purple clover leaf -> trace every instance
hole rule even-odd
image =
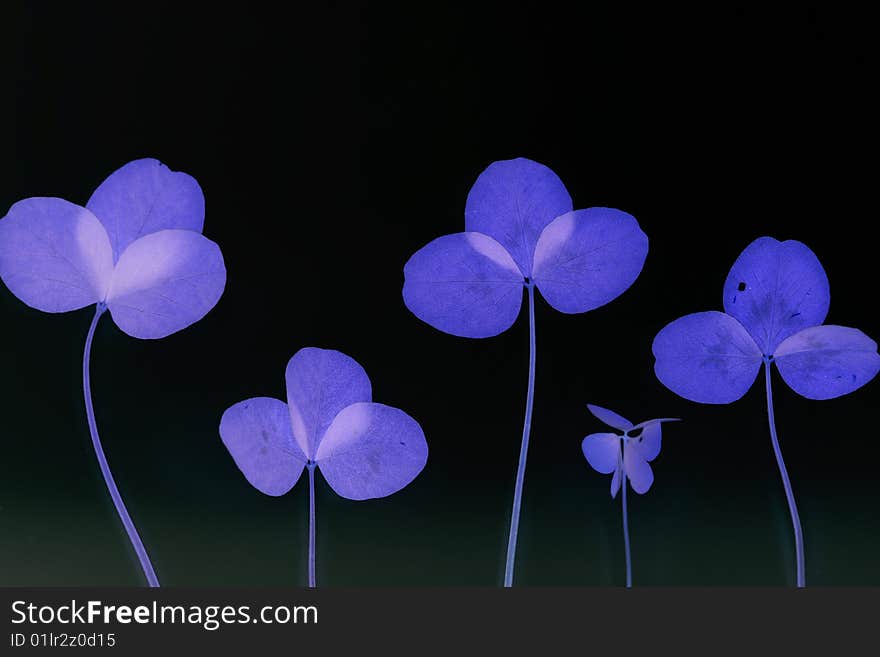
[[[249,483],[266,495],[281,496],[293,488],[305,468],[309,475],[310,520],[309,527],[309,587],[315,587],[315,507],[314,472],[318,468],[332,489],[342,497],[358,501],[389,496],[411,483],[427,463],[428,448],[422,429],[414,419],[399,409],[372,402],[371,384],[367,374],[357,362],[339,351],[304,347],[290,359],[286,369],[287,403],[272,398],[258,397],[239,402],[225,411],[220,424],[221,439]]]
[[[504,582],[509,587],[513,582],[515,555],[534,394],[535,356],[534,289],[538,289],[552,307],[564,313],[583,313],[608,303],[628,289],[640,274],[648,251],[648,240],[634,217],[620,210],[598,207],[573,211],[572,201],[560,178],[546,166],[525,158],[494,162],[481,173],[469,192],[465,208],[465,232],[439,237],[414,253],[404,267],[403,299],[407,307],[420,319],[443,332],[462,337],[483,338],[495,336],[507,330],[519,316],[524,288],[529,303],[530,347],[529,372],[524,426],[513,500]]]
[[[659,380],[673,392],[692,401],[711,404],[726,404],[738,400],[750,389],[763,364],[764,368],[771,442],[782,479],[793,523],[797,561],[796,586],[805,586],[805,573],[802,530],[790,481],[782,456],[776,431],[771,386],[771,366],[775,362],[783,379],[795,392],[809,399],[822,400],[835,398],[852,392],[869,382],[880,370],[880,356],[875,342],[858,329],[824,324],[831,303],[827,276],[815,254],[804,244],[793,240],[781,241],[762,236],[750,244],[736,260],[725,282],[723,296],[725,313],[714,311],[691,314],[674,321],[663,328],[654,339],[655,372]]]
[[[212,309],[223,293],[227,276],[220,248],[201,234],[204,221],[204,198],[198,183],[188,174],[172,171],[155,159],[140,159],[127,164],[109,176],[95,191],[85,207],[58,198],[44,197],[28,198],[14,204],[0,223],[0,277],[12,293],[30,307],[50,313],[68,312],[93,305],[97,308],[87,334],[83,363],[83,387],[90,434],[104,480],[150,586],[160,585],[147,552],[120,496],[103,451],[94,415],[91,392],[89,364],[93,338],[99,319],[108,308],[117,326],[132,337],[156,340],[181,330],[199,320]]]
[[[607,432],[590,434],[582,440],[582,453],[592,468],[602,474],[613,474],[611,482],[611,497],[615,498],[618,491],[622,489],[623,528],[626,569],[626,587],[632,587],[632,573],[627,508],[627,481],[636,493],[643,494],[649,490],[655,478],[649,462],[657,457],[661,449],[663,422],[680,421],[676,418],[662,418],[645,421],[635,425],[613,411],[588,403],[588,410],[599,420],[622,433]]]

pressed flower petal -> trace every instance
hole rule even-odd
[[[660,418],[642,422],[634,426],[632,430],[642,429],[642,433],[638,436],[634,438],[631,437],[629,443],[645,460],[651,461],[659,454],[661,447],[661,424],[665,422],[676,422],[681,420],[677,418]]]
[[[401,410],[381,404],[360,402],[347,407],[336,416],[320,443],[316,457],[319,468],[330,486],[341,496],[349,499],[360,500],[385,497],[398,491],[411,483],[426,465],[428,448],[422,429],[416,421]]]
[[[308,347],[299,350],[289,361],[285,372],[288,402],[294,437],[307,457],[314,460],[319,445],[327,429],[341,410],[356,402],[366,402],[371,400],[371,383],[365,371],[354,359],[339,351]]]
[[[602,474],[608,474],[614,471],[618,464],[620,452],[620,436],[613,433],[595,433],[585,437],[582,442],[582,451],[586,459],[593,469]]]
[[[289,414],[286,403],[272,398],[260,397],[246,400],[234,405],[226,410],[221,419],[220,430],[221,438],[240,470],[254,487],[267,495],[278,496],[285,494],[296,484],[306,464],[306,459],[292,436]]]
[[[742,397],[753,384],[762,363],[762,355],[757,345],[738,321],[722,312],[710,311],[687,315],[672,322],[662,329],[655,338],[652,347],[656,360],[654,368],[658,379],[673,392],[692,401],[717,404],[730,403]]]
[[[158,339],[179,331],[201,319],[216,305],[225,288],[226,274],[224,260],[218,245],[196,232],[185,230],[164,230],[141,237],[128,247],[118,261],[107,298],[107,304],[117,325],[130,336],[145,339]]]
[[[622,477],[622,465],[619,458],[618,464],[615,470],[611,481],[610,490],[611,497],[615,498],[620,489]]]
[[[113,270],[112,252],[107,234],[100,222],[89,210],[57,198],[29,198],[14,204],[5,218],[0,221],[0,276],[12,293],[29,306],[45,312],[56,313],[75,310],[104,300]]]
[[[628,442],[624,447],[624,469],[634,491],[639,494],[645,494],[650,488],[654,479],[653,471],[648,463],[641,455],[638,450],[632,449]]]
[[[828,279],[818,259],[810,249],[800,242],[792,240],[782,242],[769,237],[761,237],[748,245],[733,265],[724,285],[724,310],[742,323],[764,354],[771,355],[783,340],[804,328],[822,324],[828,312],[830,297]]]
[[[880,356],[877,352],[877,343],[858,329],[833,325],[825,325],[805,329],[788,338],[780,344],[775,353],[775,361],[783,378],[791,388],[804,397],[819,400],[830,399],[853,392],[874,378],[880,369]]]
[[[202,232],[205,213],[205,200],[201,189],[195,179],[185,173],[173,171],[156,159],[146,158],[130,162],[114,172],[100,184],[87,203],[87,208],[94,213],[103,224],[109,234],[115,263],[132,242],[145,235],[167,229],[178,229]]]
[[[662,435],[661,422],[654,422],[643,426],[642,431],[637,437],[628,439],[628,444],[629,448],[635,451],[640,457],[646,461],[651,461],[657,457],[661,449]]]
[[[628,289],[640,274],[648,252],[648,239],[633,216],[616,209],[596,207],[567,213],[554,219],[541,234],[535,251],[533,275],[537,286],[549,304],[562,313],[582,313],[607,304]]]
[[[539,237],[546,226],[557,217],[573,209],[571,199],[560,178],[548,167],[525,158],[495,161],[481,173],[468,194],[465,211],[466,230],[479,232],[490,236],[500,243],[510,254],[524,276],[530,276],[535,249]]]
[[[470,232],[449,235],[437,238],[413,254],[404,267],[405,280],[403,294],[405,304],[419,319],[444,332],[463,337],[480,338],[495,336],[511,326],[519,314],[523,293],[523,276],[507,251],[494,239],[484,234]]]
[[[632,428],[633,424],[628,420],[608,409],[592,404],[587,404],[588,410],[598,419],[607,425],[622,431],[626,431]]]

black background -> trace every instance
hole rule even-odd
[[[876,152],[875,62],[870,60],[868,18],[819,7],[775,13],[731,8],[675,16],[582,3],[578,10],[507,4],[292,5],[288,12],[253,2],[201,11],[170,2],[148,3],[3,3],[0,48],[0,213],[25,196],[48,195],[83,203],[105,176],[129,160],[150,155],[197,177],[207,197],[206,235],[222,247],[228,270],[227,292],[201,322],[160,342],[131,340],[106,320],[99,327],[92,359],[97,418],[111,466],[164,585],[303,585],[306,574],[307,487],[301,482],[285,498],[267,498],[246,484],[220,441],[216,428],[224,408],[249,396],[284,396],[284,364],[302,346],[334,347],[356,358],[372,377],[375,400],[404,409],[422,423],[431,449],[427,468],[408,489],[383,500],[355,503],[340,498],[318,480],[318,583],[325,586],[496,585],[501,578],[525,395],[528,350],[525,314],[501,337],[473,341],[443,334],[411,316],[401,301],[402,267],[412,252],[437,236],[462,230],[465,195],[479,172],[494,160],[526,155],[559,173],[578,207],[609,205],[635,214],[651,241],[646,268],[631,289],[606,307],[581,315],[562,315],[538,300],[536,397],[517,564],[517,583],[528,585],[620,585],[624,579],[619,503],[608,496],[609,479],[590,470],[580,452],[581,437],[602,427],[584,408],[587,401],[607,405],[633,420],[676,415],[687,421],[667,429],[652,491],[630,501],[636,585],[791,584],[795,568],[791,525],[769,442],[761,381],[731,406],[701,406],[676,397],[653,378],[651,339],[664,324],[688,312],[721,308],[722,282],[739,251],[761,234],[802,240],[818,254],[832,282],[830,322],[880,335],[876,307],[872,153]],[[1,289],[0,585],[133,585],[143,580],[95,465],[82,406],[79,359],[91,311],[50,316],[28,308]],[[809,584],[880,584],[875,383],[836,401],[812,402],[797,396],[776,375],[777,421],[805,530]]]

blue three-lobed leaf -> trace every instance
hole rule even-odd
[[[829,399],[850,393],[871,380],[880,370],[880,360],[876,343],[858,329],[822,324],[828,313],[830,298],[828,279],[817,257],[807,246],[794,240],[781,242],[769,237],[762,237],[750,244],[736,260],[725,282],[723,301],[726,313],[712,311],[691,314],[674,321],[662,329],[654,339],[655,373],[661,382],[680,396],[701,403],[726,404],[737,400],[750,389],[764,360],[775,362],[783,379],[795,392],[811,399]]]
[[[555,309],[567,313],[582,313],[608,303],[629,288],[641,272],[648,250],[648,240],[631,214],[605,207],[573,211],[570,197],[560,179],[548,167],[524,158],[494,162],[478,177],[469,194],[465,209],[465,232],[439,237],[416,252],[405,265],[403,295],[406,306],[419,318],[438,329],[457,336],[476,338],[492,337],[508,329],[515,322],[521,308],[523,285],[531,281]]]
[[[624,433],[621,434],[607,432],[590,434],[582,440],[582,453],[592,468],[602,474],[613,474],[611,482],[611,496],[616,497],[625,476],[637,493],[644,494],[649,490],[654,480],[653,471],[649,463],[659,455],[662,441],[662,422],[679,421],[675,418],[662,418],[650,420],[635,425],[615,412],[599,406],[588,404],[588,409],[594,416],[607,425]]]
[[[294,486],[306,465],[312,463],[321,471],[331,488],[344,498],[362,500],[388,496],[407,486],[423,469],[427,460],[428,448],[422,429],[416,421],[401,410],[372,402],[370,382],[362,367],[354,360],[341,352],[310,347],[302,349],[290,359],[286,371],[288,404],[276,399],[261,397],[246,400],[228,408],[221,419],[220,435],[237,466],[252,485],[266,495],[277,496],[285,494]]]
[[[0,222],[0,276],[10,290],[27,305],[46,312],[65,312],[104,302],[120,329],[134,337],[146,339],[162,338],[195,323],[214,307],[225,289],[226,268],[219,247],[201,234],[204,221],[204,198],[196,181],[186,174],[172,171],[155,159],[134,160],[109,176],[95,191],[85,208],[51,196],[31,198],[17,202]]]

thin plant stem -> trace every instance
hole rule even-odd
[[[768,418],[772,445],[782,480],[791,516],[794,531],[797,569],[796,576],[797,587],[805,587],[805,572],[803,538],[802,529],[794,496],[788,473],[782,455],[776,431],[771,382],[771,360],[765,357],[764,361],[767,401]]]
[[[626,572],[626,587],[631,589],[632,583],[631,554],[630,549],[630,542],[628,524],[627,497],[628,478],[624,472],[622,475],[622,505],[623,529],[625,556]]]
[[[526,285],[528,292],[528,301],[530,336],[529,373],[525,417],[515,487],[505,569],[504,587],[512,587],[513,581],[515,560],[523,484],[528,448],[533,405],[536,355],[534,300],[534,284],[531,280]]]
[[[307,466],[309,477],[309,536],[308,559],[308,579],[310,588],[316,588],[316,571],[315,567],[316,557],[316,524],[315,501],[314,478],[315,463],[311,462]]]
[[[98,433],[93,406],[90,382],[90,364],[91,350],[94,334],[99,321],[106,308],[105,303],[99,303],[89,329],[86,339],[83,361],[83,386],[87,418],[92,442],[101,472],[117,512],[140,562],[143,572],[150,587],[160,587],[159,582],[146,550],[134,524],[127,510],[117,487],[106,459]]]

